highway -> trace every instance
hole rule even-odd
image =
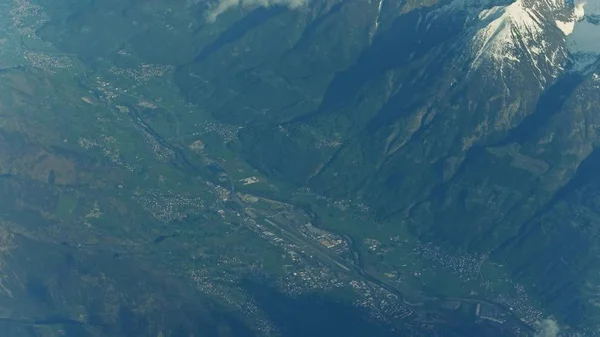
[[[279,223],[268,218],[269,215],[263,215],[262,219],[275,230],[292,242],[307,249],[316,257],[326,264],[363,278],[371,287],[377,286],[397,296],[400,301],[405,300],[405,295],[395,287],[381,280],[377,277],[369,273],[359,266],[351,264],[347,261],[329,250],[314,240],[307,238],[299,232],[297,226],[290,222],[283,223]],[[143,119],[135,107],[131,105],[127,105],[131,119],[156,140],[161,145],[171,150],[175,153],[175,157],[172,161],[172,164],[182,170],[208,178],[217,184],[229,189],[231,199],[236,201],[247,207],[246,203],[241,200],[235,191],[235,185],[228,175],[228,183],[224,183],[207,175],[205,171],[198,167],[189,160],[185,151],[167,141],[148,125]],[[533,331],[533,329],[517,318],[515,314],[504,306],[489,301],[469,298],[424,298],[424,300],[458,300],[462,302],[479,302],[493,305],[501,311],[506,312],[512,317],[511,322],[519,325],[520,327],[525,328],[529,331]],[[415,312],[421,310],[426,311],[427,306],[412,307]],[[433,308],[429,307],[430,311],[439,308]],[[262,213],[261,211],[253,210],[258,213]]]
[[[404,301],[406,296],[397,288],[385,282],[356,265],[351,264],[347,261],[315,241],[302,235],[298,230],[298,227],[290,222],[284,223],[269,219],[265,217],[261,217],[264,222],[269,225],[277,232],[297,245],[306,249],[314,256],[318,258],[325,264],[339,268],[345,272],[360,276],[365,281],[372,287],[377,286],[397,296],[399,300],[408,305],[410,302]],[[477,298],[449,298],[430,297],[419,299],[430,304],[411,306],[413,311],[437,311],[440,307],[432,305],[432,301],[443,301],[452,300],[471,303],[483,303],[494,306],[500,311],[506,313],[509,319],[505,325],[512,324],[519,327],[526,332],[533,333],[535,330],[530,326],[526,324],[517,317],[515,313],[505,306],[488,300]],[[256,213],[263,213],[254,209],[252,209]]]
[[[279,225],[274,222],[270,220],[265,218],[264,221],[271,225],[278,230],[281,234],[294,242],[298,245],[306,248],[311,250],[313,254],[317,256],[323,260],[336,266],[342,269],[348,273],[353,270],[341,262],[339,257],[328,254],[318,247],[316,247],[317,243],[311,242],[305,238],[301,234],[296,231],[293,231],[289,229],[284,229],[282,225]]]
[[[361,276],[367,281],[380,287],[395,295],[400,299],[404,298],[404,295],[396,288],[382,281],[358,266],[353,265],[336,254],[327,249],[317,242],[304,236],[298,231],[297,227],[291,224],[279,224],[269,219],[264,220],[271,225],[284,235],[300,246],[308,248],[314,256],[318,256],[322,260],[327,263],[332,264],[342,269],[347,272],[353,272]]]

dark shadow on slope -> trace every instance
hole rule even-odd
[[[549,204],[551,208],[556,202],[567,197],[572,193],[581,188],[594,179],[598,178],[598,172],[600,172],[600,149],[594,149],[579,165],[575,173],[568,183],[555,193]]]
[[[340,11],[344,5],[351,1],[343,1],[336,4],[326,13],[322,15],[317,18],[305,28],[300,38],[296,44],[288,51],[284,55],[284,57],[297,52],[300,48],[305,47],[310,43],[311,39],[315,36],[320,25],[324,23],[327,19],[331,17]]]
[[[276,16],[285,12],[285,8],[278,6],[272,6],[267,8],[258,8],[230,26],[222,33],[218,36],[216,40],[205,46],[192,62],[178,67],[174,75],[175,83],[185,95],[187,101],[192,101],[193,94],[198,85],[198,81],[190,76],[191,68],[203,62],[209,57],[226,45],[230,44],[241,38],[250,30],[258,26],[268,20]]]
[[[341,301],[334,300],[324,293],[319,294],[315,293],[292,298],[265,284],[258,282],[246,280],[242,285],[253,298],[258,306],[267,316],[270,321],[276,325],[282,336],[289,337],[398,337],[488,337],[513,336],[504,330],[489,325],[465,322],[457,316],[455,320],[449,320],[444,324],[433,325],[426,327],[413,321],[398,321],[397,327],[377,323],[369,318],[369,313]]]
[[[401,116],[409,114],[415,111],[425,104],[431,98],[421,93],[428,91],[431,80],[424,79],[412,84],[413,88],[409,91],[405,91],[390,98],[386,104],[378,111],[376,116],[370,120],[363,132],[367,139],[374,133],[383,126],[392,124],[397,119]],[[443,62],[435,62],[427,65],[427,73],[434,77],[443,72]],[[428,130],[428,126],[422,126],[415,132],[411,136],[407,143],[413,142],[423,135]],[[446,55],[447,59],[452,57],[450,50]],[[427,112],[426,116],[432,112],[430,107]],[[414,98],[420,96],[418,101]]]
[[[409,63],[413,59],[418,58],[434,48],[447,41],[460,32],[462,25],[440,20],[431,23],[431,27],[427,29],[415,30],[422,15],[426,15],[428,11],[423,10],[411,12],[396,19],[389,30],[376,37],[371,46],[360,55],[355,65],[344,71],[337,73],[327,89],[320,107],[316,111],[292,120],[291,122],[304,121],[311,117],[320,113],[339,109],[351,105],[356,99],[360,89],[371,80],[378,77],[389,69],[397,68]],[[422,23],[420,27],[428,26],[428,22]]]
[[[443,203],[446,197],[448,187],[452,186],[454,184],[462,177],[463,177],[472,164],[477,162],[481,156],[485,155],[485,147],[476,145],[468,149],[463,160],[449,180],[447,182],[443,182],[443,160],[438,161],[435,165],[439,182],[431,189],[426,197],[415,204],[416,205],[426,201],[431,201],[438,207]],[[428,232],[428,229],[418,225],[411,226],[413,232],[423,240],[427,241],[431,240],[435,237],[434,233]],[[397,209],[386,213],[380,214],[378,218],[381,221],[392,221],[396,217],[403,214],[407,210],[403,209]],[[465,199],[465,192],[461,192],[461,199]],[[412,214],[409,218],[412,218]]]
[[[6,288],[14,290],[15,299],[19,299],[20,304],[11,317],[0,317],[0,337],[22,337],[47,336],[48,329],[63,330],[62,336],[71,337],[110,336],[115,337],[138,337],[157,336],[161,331],[164,336],[179,337],[256,337],[255,333],[237,313],[226,310],[211,299],[199,294],[193,285],[162,274],[151,273],[140,267],[142,260],[123,258],[114,260],[111,245],[100,247],[84,252],[68,245],[57,245],[19,237],[17,242],[20,248],[14,252],[4,268],[7,273],[12,272],[18,275],[17,282],[5,281]],[[17,291],[20,284],[20,280],[25,280],[25,289]],[[84,315],[85,319],[81,319],[78,314]],[[6,331],[15,331],[11,335]]]
[[[329,337],[333,336],[356,337],[392,337],[403,336],[402,334],[398,334],[383,326],[378,325],[368,319],[368,313],[341,302],[335,302],[318,295],[307,295],[294,298],[288,296],[267,285],[252,281],[245,281],[243,286],[253,297],[259,307],[277,327],[285,337]]]
[[[528,116],[515,128],[509,131],[508,135],[501,141],[491,146],[501,146],[514,143],[524,143],[542,129],[551,118],[562,109],[567,100],[582,81],[581,75],[573,74],[565,76],[545,91],[540,98],[534,112]],[[534,220],[554,206],[556,202],[584,184],[594,172],[600,170],[600,154],[592,153],[579,167],[573,179],[553,196],[552,200],[548,203],[521,226],[519,232],[494,249],[495,255],[527,237],[533,231],[537,228],[537,224]],[[447,186],[451,186],[454,182],[465,174],[467,169],[485,153],[485,145],[479,145],[469,149],[463,161],[449,182],[437,185],[427,199],[442,202],[442,197]]]
[[[586,159],[581,162],[573,176],[566,185],[561,188],[553,195],[552,199],[537,212],[526,222],[520,227],[518,234],[506,240],[503,244],[496,248],[494,254],[499,253],[514,245],[523,243],[543,222],[538,219],[549,211],[559,202],[567,198],[574,192],[578,190],[598,177],[598,173],[600,170],[600,149],[595,149]]]
[[[561,110],[567,100],[582,81],[582,77],[577,74],[571,74],[563,77],[542,93],[534,112],[523,119],[523,121],[515,128],[510,130],[506,138],[497,145],[504,145],[517,142],[521,144],[534,135],[550,120],[550,118]]]
[[[278,6],[274,6],[266,8],[261,7],[253,11],[240,20],[236,22],[225,30],[216,40],[205,47],[195,59],[193,63],[200,63],[202,62],[211,55],[226,45],[234,42],[242,37],[250,30],[256,27],[270,19],[284,12],[286,8]]]

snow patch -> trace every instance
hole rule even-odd
[[[574,11],[574,15],[577,20],[581,19],[584,17],[585,13],[585,5],[588,3],[583,1],[579,1],[575,4]]]
[[[481,10],[477,16],[479,28],[475,34],[471,44],[472,50],[474,56],[473,67],[477,68],[486,62],[491,62],[496,69],[500,69],[507,63],[512,64],[528,62],[542,86],[548,80],[548,76],[555,76],[558,71],[562,69],[561,57],[548,57],[544,55],[554,55],[557,47],[547,40],[546,31],[548,27],[546,15],[557,9],[565,8],[563,0],[537,0],[539,1],[516,0],[510,4],[502,6],[496,6]]]
[[[577,22],[584,18],[585,12],[584,7],[585,3],[582,2],[575,4],[571,18],[569,21],[564,21],[556,20],[555,22],[558,28],[567,36],[573,33],[575,26]]]
[[[595,0],[593,1],[577,1],[574,11],[574,23],[572,32],[567,37],[567,47],[575,62],[574,70],[582,70],[600,59],[600,1]]]
[[[375,25],[377,30],[379,27],[380,23],[380,19],[382,11],[384,0],[379,0],[378,11],[378,13],[376,19],[376,23]]]
[[[539,23],[540,21],[536,13],[530,11],[522,5],[522,1],[519,0],[508,6],[497,6],[487,10],[483,10],[479,15],[479,20],[487,23],[483,28],[479,30],[474,39],[477,51],[476,54],[475,63],[478,63],[482,56],[488,56],[500,61],[507,59],[511,60],[515,58],[514,51],[517,46],[519,37],[522,39],[526,46],[531,47],[538,38],[544,32]]]
[[[559,20],[556,20],[555,22],[557,26],[564,34],[568,36],[569,35],[573,32],[575,24],[575,21],[564,22]]]
[[[471,71],[484,66],[496,76],[507,77],[511,69],[522,72],[529,67],[543,88],[548,81],[562,73],[569,59],[573,61],[573,70],[591,69],[591,64],[600,64],[600,0],[453,0],[446,6],[442,7],[439,11],[461,11],[467,14],[465,25],[469,40],[469,50],[472,58]]]

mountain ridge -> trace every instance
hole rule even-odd
[[[597,119],[592,112],[598,108],[593,90],[597,76],[589,65],[580,73],[570,39],[589,16],[581,16],[576,5],[557,1],[450,1],[427,7],[420,7],[395,17],[393,23],[379,25],[376,33],[350,66],[336,73],[322,94],[321,102],[292,118],[255,125],[243,121],[240,136],[242,152],[248,161],[267,175],[303,186],[332,197],[353,199],[367,204],[381,220],[410,223],[413,232],[423,239],[441,243],[446,249],[491,254],[498,260],[508,260],[518,279],[544,286],[537,294],[570,324],[582,324],[577,315],[590,318],[594,309],[578,275],[594,275],[593,263],[585,264],[577,272],[563,271],[571,285],[565,293],[545,273],[523,272],[523,263],[558,266],[543,256],[554,251],[557,240],[555,232],[576,236],[590,245],[595,234],[583,239],[574,228],[558,223],[543,226],[540,222],[551,214],[564,219],[562,205],[594,182],[590,177],[581,178],[578,169],[597,152]],[[560,23],[573,19],[573,33],[567,34]],[[538,251],[527,259],[520,259],[514,252]],[[561,305],[568,302],[586,308],[583,313]],[[576,251],[563,252],[565,261]],[[227,113],[217,109],[216,117]]]
[[[500,1],[455,0],[424,3],[386,0],[369,2],[329,2],[330,7],[319,7],[318,3],[268,19],[214,52],[209,58],[180,67],[178,84],[193,102],[212,111],[215,118],[240,127],[235,147],[248,162],[268,176],[311,189],[326,196],[366,204],[381,221],[406,224],[422,240],[435,242],[448,251],[490,255],[497,261],[506,262],[516,279],[523,282],[568,325],[597,329],[594,287],[598,286],[598,253],[585,258],[585,249],[595,252],[596,230],[590,225],[573,225],[571,218],[588,223],[600,218],[600,208],[579,196],[594,195],[596,180],[585,167],[595,167],[598,144],[598,66],[598,55],[594,49],[577,49],[578,42],[595,37],[595,4],[557,0],[532,1],[528,0]],[[277,29],[275,47],[256,44],[268,38],[270,29]],[[208,80],[196,88],[187,84],[190,73]],[[260,46],[265,49],[240,55],[241,46]],[[559,280],[548,276],[550,270],[564,276]],[[223,76],[235,80],[214,86]],[[576,217],[573,212],[586,212],[587,218]],[[572,248],[563,247],[569,242],[582,244]],[[570,261],[575,267],[568,269],[563,261]]]

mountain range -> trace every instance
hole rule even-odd
[[[423,242],[431,242],[448,253],[476,254],[504,267],[563,324],[600,336],[600,143],[600,0],[176,0],[36,1],[47,13],[35,34],[67,55],[74,55],[88,66],[109,59],[128,67],[123,52],[146,63],[176,67],[174,80],[183,98],[238,132],[228,147],[272,180],[308,189],[329,198],[365,205],[381,223],[406,227]],[[179,128],[164,127],[165,139],[179,139]],[[16,12],[38,11],[24,2],[16,2]],[[181,117],[184,111],[173,111],[167,119]],[[377,232],[375,228],[363,228],[364,233]]]
[[[600,1],[538,0],[317,0],[304,2],[282,1],[226,1],[208,6],[209,24],[220,32],[191,61],[180,66],[175,79],[188,100],[210,110],[217,119],[240,127],[239,139],[231,144],[249,163],[272,178],[308,188],[329,197],[364,203],[381,222],[406,223],[418,238],[438,244],[448,251],[483,254],[504,265],[565,324],[599,331],[600,283],[600,145]]]

